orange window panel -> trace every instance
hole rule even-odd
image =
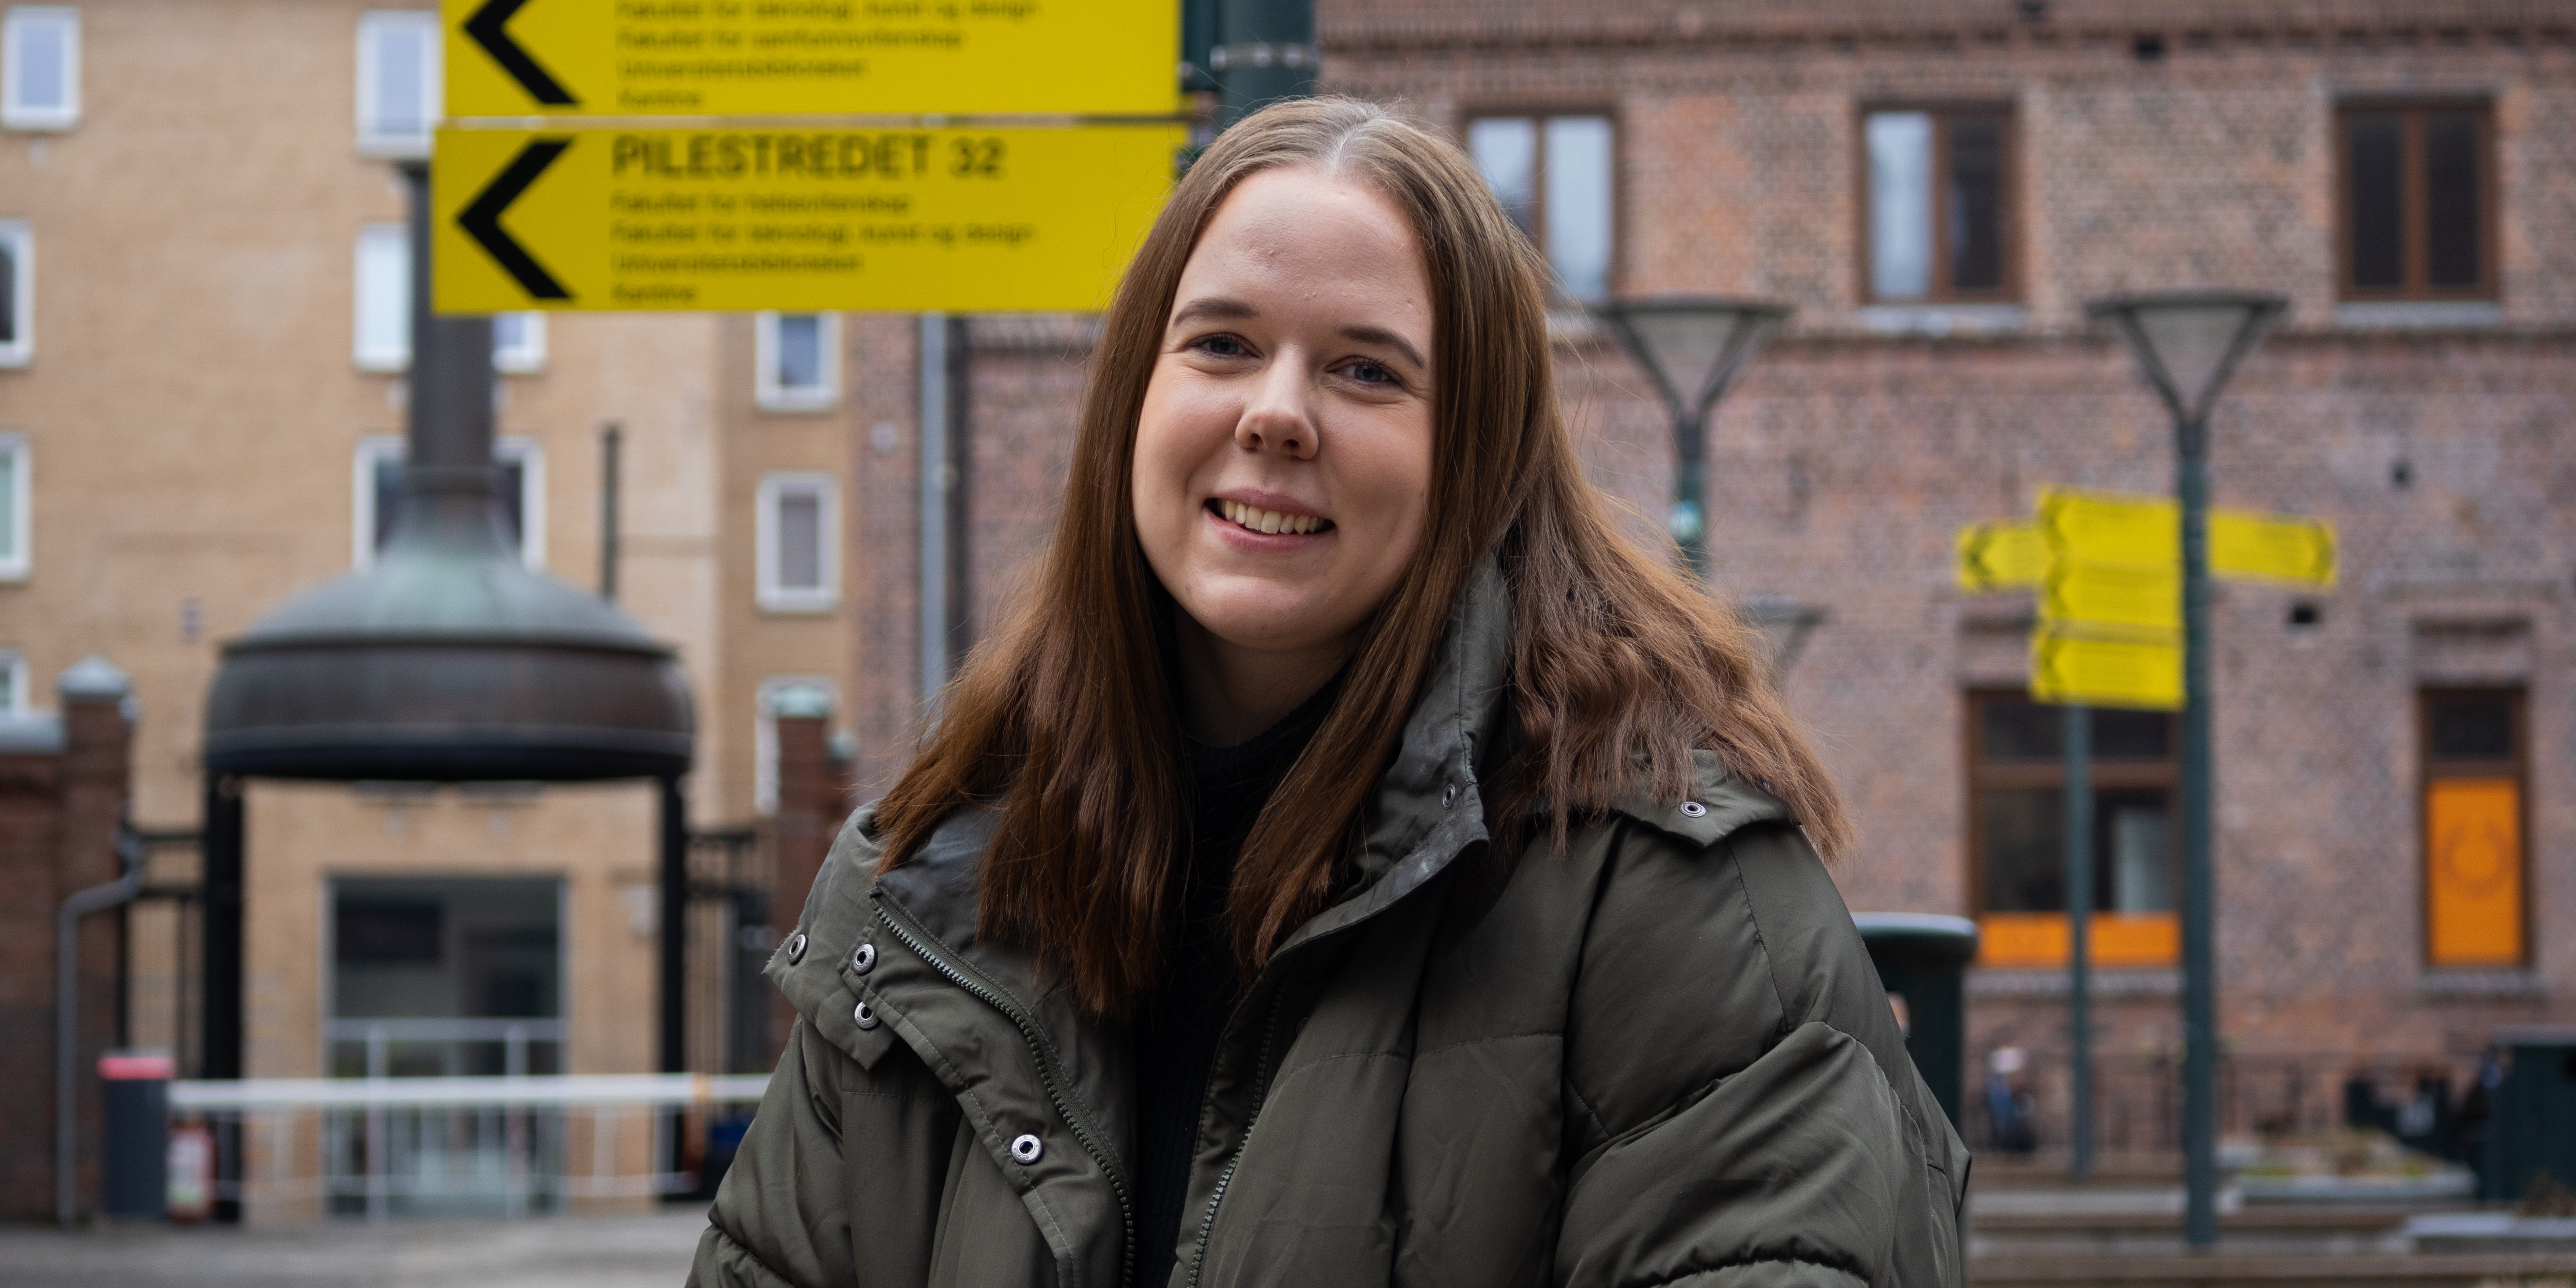
[[[1989,913],[1979,918],[1980,946],[1977,965],[1989,967],[2064,967],[2069,963],[2071,951],[2070,921],[2064,913]],[[2158,967],[2175,965],[2179,958],[2179,921],[2173,912],[2125,914],[2097,913],[2090,919],[2090,958],[2095,967]]]
[[[2425,803],[2426,920],[2428,961],[2437,966],[2516,966],[2525,960],[2520,783],[2510,778],[2436,779],[2427,785]]]

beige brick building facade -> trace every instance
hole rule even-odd
[[[435,108],[435,47],[405,40],[434,27],[434,10],[339,0],[84,0],[76,4],[6,6],[8,54],[0,129],[0,479],[0,705],[43,708],[62,669],[95,652],[131,672],[136,702],[135,823],[146,828],[193,829],[201,809],[200,717],[222,643],[287,598],[367,559],[404,420],[400,324],[402,279],[383,280],[384,247],[399,249],[404,203],[393,162],[419,152]],[[622,430],[618,600],[652,634],[677,646],[697,704],[698,756],[686,790],[698,829],[753,832],[753,859],[765,852],[766,702],[791,685],[845,693],[855,680],[849,601],[832,578],[847,525],[846,357],[800,372],[785,397],[756,378],[777,328],[752,316],[567,315],[513,328],[498,395],[503,459],[516,467],[530,559],[575,586],[594,587],[601,567],[602,426]],[[357,882],[428,881],[429,895],[501,878],[538,892],[554,957],[546,986],[507,1005],[562,1026],[538,1067],[613,1074],[652,1069],[655,807],[651,783],[481,790],[259,782],[248,784],[247,1072],[298,1078],[351,1070],[328,1036],[351,1002],[333,995],[346,960],[329,927]],[[177,899],[148,898],[132,910],[129,1040],[195,1057],[194,937]],[[757,553],[780,480],[793,501],[789,536],[820,544],[789,561],[794,594],[765,593]],[[715,1010],[722,953],[697,946],[703,975],[691,1052],[701,1068],[729,1064]],[[153,886],[167,892],[194,882],[194,854],[175,846],[156,852]],[[467,997],[429,1017],[470,1019],[485,1008]],[[711,913],[703,938],[731,938]]]

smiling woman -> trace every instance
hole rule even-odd
[[[1157,580],[1181,611],[1173,617],[1186,724],[1205,743],[1233,746],[1270,727],[1333,676],[1350,654],[1353,634],[1391,594],[1420,547],[1432,465],[1431,292],[1409,222],[1374,188],[1306,166],[1255,173],[1218,210],[1186,265],[1139,422],[1132,487],[1137,539]]]
[[[801,1019],[713,1210],[692,1281],[705,1284],[1958,1284],[1966,1155],[1909,1061],[1883,989],[1821,861],[1850,830],[1829,780],[1763,677],[1752,633],[1673,563],[1622,538],[1579,466],[1553,393],[1543,262],[1457,148],[1364,103],[1321,99],[1273,106],[1232,128],[1194,164],[1130,267],[1101,331],[1055,541],[1031,592],[961,672],[904,778],[846,826],[770,972]]]

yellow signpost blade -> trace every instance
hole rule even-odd
[[[2180,551],[2178,509],[2170,498],[2053,488],[2042,491],[2036,522],[2055,557],[2096,565],[2119,565],[2137,567],[2179,567]]]
[[[2178,631],[2182,628],[2181,581],[2178,568],[2170,564],[2161,568],[2062,560],[2053,563],[2043,585],[2039,610],[2043,626],[2055,619],[2070,619],[2088,625],[2156,631]]]
[[[442,0],[447,113],[452,117],[834,115],[1163,115],[1175,111],[1180,5],[1164,0]]]
[[[2042,493],[2037,527],[2059,556],[2094,565],[2180,566],[2179,510],[2171,498],[2050,488]],[[2302,516],[2213,507],[2209,522],[2211,575],[2229,579],[2282,581],[2330,588],[2338,575],[2335,537],[2330,523]]]
[[[2043,629],[2031,635],[2031,697],[2045,703],[2176,711],[2184,706],[2182,646],[2178,637],[2143,635],[2132,638],[2096,637],[2062,629]]]
[[[1169,192],[1184,129],[1159,123],[1048,128],[439,130],[432,156],[434,305],[440,312],[497,312],[534,309],[653,310],[1099,311]]]
[[[2337,553],[2333,526],[2322,520],[2298,516],[2214,508],[2210,516],[2212,575],[2230,579],[2263,580],[2332,587],[2337,580]]]
[[[2049,552],[2036,525],[2024,522],[1986,522],[1961,528],[1956,539],[1958,585],[1965,590],[1980,592],[2036,586],[2045,577]]]

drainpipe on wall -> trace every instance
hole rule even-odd
[[[918,542],[919,549],[918,688],[922,709],[930,710],[961,661],[971,640],[965,569],[969,552],[965,510],[971,339],[967,317],[925,312],[919,317],[919,443]]]
[[[77,1111],[80,1031],[78,927],[82,917],[132,901],[141,890],[146,850],[141,838],[123,821],[121,808],[111,844],[123,870],[120,879],[74,892],[60,907],[57,918],[56,1063],[56,1218],[68,1227],[76,1221]],[[128,676],[103,658],[93,654],[63,673],[56,686],[65,706],[103,704],[113,711],[113,718],[130,722]],[[66,776],[97,767],[69,763],[96,748],[83,745],[77,729],[86,722],[67,709],[64,720]],[[116,794],[123,797],[122,760],[125,753],[121,744],[116,746]]]

